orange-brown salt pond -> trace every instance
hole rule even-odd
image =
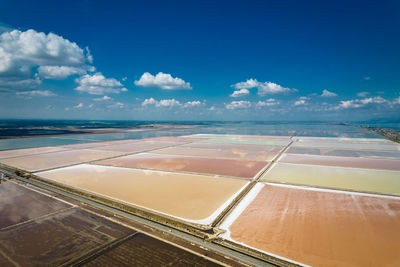
[[[224,159],[193,157],[146,153],[142,153],[140,154],[130,155],[96,162],[96,164],[122,167],[151,169],[173,171],[182,171],[194,173],[200,173],[220,175],[239,177],[248,178],[252,178],[258,174],[269,162],[244,160]]]
[[[36,174],[39,176],[58,183],[104,196],[133,205],[135,205],[190,221],[207,224],[214,218],[247,183],[247,181],[239,179],[223,178],[224,177],[217,178],[201,175],[182,174],[156,171],[131,169],[87,164],[73,166],[44,172]]]
[[[376,197],[368,195],[326,191],[311,190],[301,188],[258,184],[253,190],[260,190],[256,196],[237,218],[228,228],[230,232],[230,239],[260,250],[294,261],[313,266],[400,266],[400,198],[390,197]]]

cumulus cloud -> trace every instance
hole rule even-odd
[[[25,78],[11,77],[1,77],[0,75],[0,91],[7,92],[12,92],[17,90],[21,90],[32,89],[36,88],[42,84],[42,81],[38,78],[29,78],[23,79]]]
[[[77,74],[82,75],[86,73],[86,70],[80,67],[60,66],[40,66],[38,69],[38,73],[41,78],[48,79],[52,79],[57,80],[64,79],[72,75]]]
[[[183,104],[183,106],[184,108],[197,107],[202,105],[203,104],[199,101],[189,101]]]
[[[3,32],[0,36],[0,76],[15,77],[30,77],[35,71],[35,67],[42,66],[61,66],[80,67],[85,65],[89,60],[85,55],[84,50],[75,43],[55,34],[51,33],[47,34],[30,29],[24,32],[17,30],[7,32]]]
[[[357,96],[360,97],[365,97],[370,94],[368,93],[370,92],[361,92],[357,93]]]
[[[107,107],[112,109],[113,108],[124,108],[125,106],[126,105],[120,102],[116,102],[116,103],[110,105]]]
[[[321,95],[323,97],[333,97],[337,96],[337,94],[333,92],[327,91],[329,90],[324,89]]]
[[[241,90],[236,90],[229,96],[234,97],[242,97],[248,95],[250,93],[248,89],[239,89]]]
[[[192,88],[189,82],[186,82],[182,79],[177,77],[173,78],[171,74],[168,74],[160,72],[157,74],[155,76],[148,72],[144,72],[139,80],[135,81],[134,82],[135,85],[145,87],[157,87],[166,90],[191,90]]]
[[[251,102],[241,100],[243,101],[232,101],[232,102],[225,105],[226,109],[230,110],[239,109],[243,109],[251,107]]]
[[[365,75],[364,80],[371,80],[371,77],[370,76],[366,76]]]
[[[284,93],[295,92],[298,90],[296,89],[292,89],[285,87],[282,86],[272,82],[260,82],[255,79],[251,78],[244,82],[240,82],[235,84],[230,87],[232,87],[239,90],[242,89],[246,89],[257,88],[259,92],[257,92],[259,96],[264,96],[268,94],[277,94]]]
[[[84,104],[82,103],[80,103],[75,106],[73,108],[79,109],[84,107]]]
[[[47,97],[56,96],[56,94],[48,90],[33,90],[31,91],[26,91],[16,92],[17,95],[31,98],[36,96],[43,97]]]
[[[343,109],[356,108],[360,108],[365,106],[369,104],[379,104],[390,103],[390,102],[383,98],[379,96],[377,97],[373,97],[361,99],[357,99],[342,101],[340,103],[335,109]]]
[[[107,78],[102,75],[103,74],[99,72],[92,75],[86,74],[74,80],[78,83],[78,87],[75,88],[75,90],[82,92],[88,93],[94,95],[102,95],[106,93],[118,93],[122,91],[127,91],[120,82],[113,78]]]
[[[185,103],[181,103],[181,102],[175,99],[170,99],[156,100],[153,98],[148,98],[143,101],[141,105],[144,107],[148,106],[163,107],[175,107],[190,108],[202,106],[202,105],[205,104],[200,101],[189,101]]]
[[[142,103],[141,105],[143,106],[154,105],[158,102],[159,101],[157,101],[153,98],[148,98],[150,99],[145,99]]]
[[[279,104],[279,102],[272,98],[269,99],[265,101],[259,101],[256,103],[256,107],[260,108],[263,107],[270,106],[274,106]]]
[[[307,99],[308,101],[309,99],[310,98],[306,97],[302,96],[304,97],[298,97],[300,98],[296,101],[294,103],[295,106],[304,105],[308,104],[307,103]]]
[[[43,79],[61,80],[73,75],[81,76],[75,80],[78,84],[76,90],[99,95],[106,93],[115,93],[127,90],[117,80],[113,79],[105,78],[101,73],[87,74],[95,71],[95,67],[91,65],[93,61],[93,57],[88,47],[84,48],[79,47],[75,42],[72,42],[56,34],[52,33],[47,34],[30,29],[26,31],[14,30],[5,31],[0,34],[0,91],[6,92],[19,91],[24,91],[36,89],[42,84]]]
[[[181,106],[181,104],[178,100],[172,99],[166,99],[158,101],[153,98],[149,98],[144,100],[141,105],[144,106],[153,105],[157,107],[166,107]]]
[[[158,103],[156,103],[156,106],[159,107],[167,107],[180,106],[181,104],[180,102],[174,99],[166,99],[158,101]]]
[[[110,97],[105,95],[105,96],[99,98],[95,98],[92,100],[97,101],[105,101],[112,100],[114,99]]]

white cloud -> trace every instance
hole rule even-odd
[[[238,89],[249,89],[254,88],[259,86],[260,82],[259,82],[255,79],[254,79],[251,78],[244,82],[240,82],[233,85],[232,86],[233,88]]]
[[[372,78],[370,76],[366,76],[365,75],[364,80],[370,80]]]
[[[78,104],[72,108],[76,108],[79,109],[84,107],[84,104],[82,103],[80,103]]]
[[[329,90],[324,89],[321,95],[323,97],[333,97],[337,96],[337,94],[333,92],[327,91]]]
[[[207,109],[210,111],[215,111],[216,109],[216,107],[215,106],[211,106],[211,107]]]
[[[379,96],[377,97],[373,97],[362,99],[359,101],[364,105],[366,105],[371,103],[375,103],[380,104],[388,102],[388,101],[383,98]]]
[[[248,95],[250,93],[248,89],[240,89],[235,91],[229,96],[234,97],[240,97]]]
[[[400,95],[399,97],[394,99],[393,104],[400,104]]]
[[[181,106],[181,103],[178,101],[174,99],[166,99],[158,101],[153,98],[149,98],[144,100],[141,105],[144,107],[146,106],[153,105],[157,107],[166,107]]]
[[[56,94],[48,90],[31,90],[33,91],[28,91],[16,92],[16,94],[20,96],[33,97],[37,96],[42,97],[47,97],[56,96]]]
[[[114,99],[110,97],[105,95],[105,96],[99,98],[95,98],[92,100],[97,101],[105,101],[112,100]]]
[[[308,104],[307,103],[307,100],[309,100],[309,98],[304,96],[300,97],[299,98],[296,102],[295,100],[294,104],[295,106],[304,105]]]
[[[125,81],[129,78],[125,77],[124,77],[123,76],[122,81]]]
[[[32,89],[36,88],[42,84],[42,81],[38,78],[32,78],[22,79],[18,77],[1,77],[0,75],[0,91],[6,91],[4,92],[11,91],[31,89]]]
[[[154,76],[148,72],[144,72],[140,79],[134,82],[135,85],[145,87],[156,87],[167,90],[191,90],[192,88],[189,82],[185,82],[183,79],[176,77],[175,78],[170,75],[172,74],[168,74],[160,72]]]
[[[0,73],[19,76],[29,74],[32,72],[32,68],[36,66],[83,66],[87,60],[84,54],[84,50],[75,43],[55,34],[51,33],[47,34],[30,29],[24,32],[17,30],[2,33],[0,36]]]
[[[108,108],[124,108],[125,106],[126,105],[120,102],[116,102],[118,103],[115,103],[111,105],[108,106]]]
[[[357,96],[360,97],[365,97],[370,94],[368,93],[370,92],[361,92],[357,93]]]
[[[256,107],[261,108],[261,107],[270,106],[274,106],[279,104],[279,102],[272,98],[269,99],[265,101],[259,101],[256,103]]]
[[[102,95],[106,93],[118,93],[122,91],[126,91],[127,89],[122,87],[124,86],[120,82],[113,78],[106,78],[99,72],[92,75],[86,74],[74,80],[78,83],[78,87],[75,90],[88,93],[94,95]]]
[[[153,98],[148,98],[150,99],[145,99],[142,103],[141,105],[144,106],[150,105],[154,105],[158,102]]]
[[[390,102],[383,98],[379,96],[377,97],[373,97],[361,99],[357,99],[351,100],[341,101],[340,104],[334,109],[341,109],[358,108],[363,107],[369,104],[379,104],[390,103]]]
[[[246,89],[257,88],[258,90],[258,95],[263,96],[267,95],[268,94],[273,94],[286,93],[293,92],[297,91],[297,89],[293,89],[287,88],[272,82],[260,82],[255,79],[251,78],[244,82],[240,82],[235,84],[230,87],[232,87],[239,90],[242,89]]]
[[[157,107],[167,107],[180,106],[181,104],[180,102],[174,99],[164,99],[166,100],[161,100],[157,103],[156,104]]]
[[[147,99],[146,99],[140,104],[144,107],[152,105],[156,107],[176,107],[189,108],[198,107],[203,105],[205,104],[200,101],[189,101],[185,103],[181,103],[181,102],[175,99],[170,99],[158,100],[160,101],[153,99],[155,98],[149,98]]]
[[[243,109],[251,107],[251,102],[241,100],[243,101],[232,101],[232,102],[225,105],[226,109],[232,110],[237,109]]]
[[[185,108],[196,107],[200,106],[203,104],[199,101],[189,101],[185,103],[184,103],[183,107]]]
[[[89,63],[93,63],[93,55],[92,57],[91,52],[89,48],[90,47],[86,47],[85,49],[86,55],[85,55],[87,60]]]
[[[41,78],[48,79],[56,79],[54,80],[64,79],[68,77],[69,76],[76,74],[82,75],[86,73],[86,70],[80,67],[60,66],[40,66],[38,69],[38,73]]]
[[[106,79],[100,72],[92,75],[86,73],[97,70],[92,66],[93,58],[88,47],[83,49],[76,44],[56,34],[52,33],[47,34],[30,29],[26,31],[14,30],[4,32],[0,34],[0,91],[24,91],[37,88],[42,84],[42,79],[52,79],[57,80],[64,79],[72,75],[79,75],[82,77],[75,79],[78,84],[76,90],[100,95],[106,92],[115,93],[127,90],[116,79]]]

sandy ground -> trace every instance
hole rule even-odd
[[[375,197],[342,193],[325,192],[266,185],[252,202],[234,222],[229,229],[234,240],[273,254],[313,266],[400,266],[400,199],[393,198]]]
[[[361,168],[374,169],[393,170],[400,171],[400,160],[392,159],[375,159],[369,158],[347,157],[324,156],[293,154],[285,154],[280,157],[279,162],[287,163],[302,164],[311,164],[316,165],[335,166],[346,167]]]
[[[76,166],[38,173],[39,176],[64,184],[103,195],[137,205],[184,219],[195,220],[201,220],[209,217],[248,182],[243,180],[226,178],[217,178],[206,176],[150,171],[82,164]]]
[[[248,178],[252,178],[264,168],[269,162],[242,160],[192,157],[160,154],[144,153],[131,155],[96,162],[96,164],[115,166],[122,167],[139,168],[174,171],[184,171],[188,172],[212,174]]]
[[[89,149],[83,149],[81,150],[75,150],[56,152],[51,153],[34,155],[24,156],[14,158],[4,159],[0,160],[0,162],[20,169],[27,170],[32,172],[37,171],[65,166],[107,158],[124,154],[124,153],[112,151],[105,151]]]
[[[348,190],[371,192],[386,194],[400,195],[400,171],[395,171],[368,169],[337,167],[313,165],[298,164],[276,163],[269,171],[265,173],[261,180],[265,181],[292,184]]]

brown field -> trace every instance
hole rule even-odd
[[[9,181],[0,182],[0,229],[6,227],[45,215],[57,211],[71,207],[70,205],[29,189]]]
[[[279,161],[284,163],[305,164],[321,165],[332,166],[349,167],[358,168],[379,169],[386,170],[395,170],[400,171],[400,160],[392,159],[374,159],[370,158],[346,157],[325,156],[313,155],[288,154],[284,153]]]
[[[85,266],[165,266],[220,266],[220,265],[196,255],[174,246],[143,234],[137,232],[134,236],[117,247],[103,254],[86,264]]]
[[[208,176],[152,171],[83,164],[76,166],[38,173],[39,176],[73,187],[96,193],[129,203],[185,219],[192,220],[199,220],[208,218],[230,198],[247,183],[245,180],[226,178],[216,178]]]
[[[57,266],[66,263],[71,260],[76,259],[86,254],[93,249],[134,232],[134,231],[95,215],[88,213],[76,208],[73,208],[54,215],[13,227],[0,231],[0,254],[6,255],[10,260],[4,266],[16,265],[23,266]]]
[[[400,261],[400,199],[393,198],[375,197],[345,193],[335,193],[324,191],[317,191],[269,185],[265,185],[253,201],[233,223],[230,227],[231,237],[235,241],[244,243],[252,247],[312,266],[400,266]]]
[[[252,178],[269,163],[267,162],[244,160],[206,158],[169,155],[146,153],[126,156],[95,162],[97,164],[121,167],[140,168],[144,168],[160,170],[177,171],[184,171],[189,172],[210,174],[231,176],[247,178]]]

